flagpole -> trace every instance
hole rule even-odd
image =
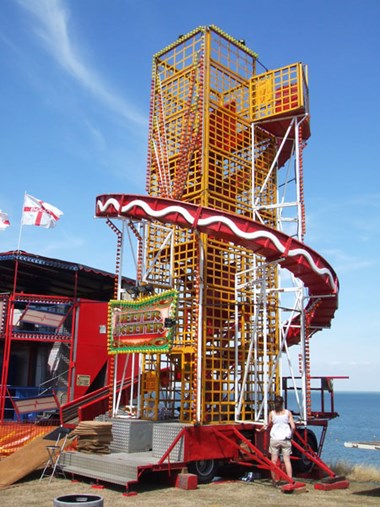
[[[21,219],[20,221],[19,238],[18,236],[17,252],[19,252],[20,251],[21,239],[23,227],[23,217],[24,209],[25,197],[27,193],[25,190],[24,195],[23,206]]]
[[[15,294],[17,289],[17,281],[19,262],[19,256],[21,243],[21,239],[23,227],[23,217],[24,209],[25,197],[27,193],[25,190],[24,195],[23,206],[22,210],[22,214],[20,222],[19,234],[15,261],[15,267],[13,285],[13,294]]]
[[[17,251],[20,251],[21,238],[23,226],[22,220],[21,218],[19,233],[17,248]]]

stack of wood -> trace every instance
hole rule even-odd
[[[77,435],[77,447],[78,451],[87,453],[108,454],[110,453],[110,444],[112,441],[112,422],[82,421],[78,425],[74,430],[71,435]]]

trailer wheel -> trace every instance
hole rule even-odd
[[[217,460],[212,459],[210,460],[202,460],[196,461],[189,463],[188,468],[190,473],[197,475],[199,483],[204,484],[210,482],[214,478],[217,473],[219,466]]]
[[[292,460],[292,466],[295,473],[309,473],[315,464],[310,460],[299,450],[293,447],[292,451],[292,455],[298,459]],[[318,446],[317,439],[313,431],[307,428],[307,442],[314,452],[317,452]],[[301,445],[301,442],[298,442],[297,438],[294,439]]]

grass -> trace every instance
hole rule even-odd
[[[348,480],[358,482],[380,482],[380,468],[374,466],[364,465],[353,465],[347,462],[343,461],[338,461],[330,465],[331,469],[338,475],[344,475]]]

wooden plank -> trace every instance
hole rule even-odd
[[[56,430],[45,435],[42,435],[36,438],[29,443],[0,462],[0,489],[3,489],[13,484],[35,470],[45,465],[49,457],[46,447],[56,443]],[[50,434],[52,438],[48,438]]]

